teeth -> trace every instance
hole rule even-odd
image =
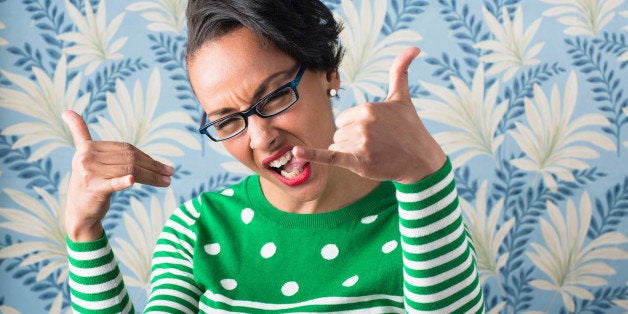
[[[292,158],[292,154],[291,151],[289,151],[281,157],[269,163],[269,166],[275,168],[279,168],[285,165]]]
[[[291,172],[288,172],[284,170],[281,170],[281,174],[282,176],[287,178],[290,179],[296,178],[300,173],[303,170],[301,169],[297,169]]]
[[[282,156],[274,160],[268,164],[269,166],[273,168],[280,169],[280,174],[284,177],[289,179],[293,179],[297,177],[301,174],[303,170],[302,168],[298,169],[294,169],[293,171],[289,172],[281,168],[285,165],[291,160],[293,156],[290,150]]]

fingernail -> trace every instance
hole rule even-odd
[[[295,157],[296,156],[300,153],[298,152],[299,150],[297,146],[295,146],[294,148],[293,146],[292,153]]]
[[[165,167],[163,167],[165,171],[169,174],[174,174],[174,168],[170,166],[166,165],[163,166]]]
[[[169,185],[171,182],[171,178],[167,176],[162,176],[162,181],[165,185]]]

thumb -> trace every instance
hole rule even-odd
[[[410,97],[408,77],[408,69],[413,60],[419,55],[420,49],[416,47],[409,47],[399,54],[392,63],[389,73],[389,90],[387,100],[402,100]]]
[[[82,145],[86,141],[91,141],[91,136],[86,124],[80,115],[75,112],[71,110],[67,110],[63,112],[62,117],[63,121],[65,122],[69,129],[74,142],[75,147]]]

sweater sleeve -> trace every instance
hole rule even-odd
[[[199,300],[202,293],[201,289],[197,286],[194,276],[193,262],[194,258],[194,250],[197,238],[195,230],[195,223],[201,214],[194,206],[199,204],[199,198],[184,203],[174,212],[166,223],[157,242],[152,262],[151,285],[151,292],[144,312],[175,313],[199,313]]]
[[[414,184],[396,184],[399,208],[401,240],[403,252],[404,280],[404,294],[407,311],[411,313],[426,313],[430,312],[451,313],[480,313],[484,311],[482,291],[476,266],[474,249],[463,222],[455,185],[453,169],[449,159],[444,166],[434,174]]]
[[[201,293],[195,282],[192,268],[194,244],[196,236],[192,229],[198,213],[190,201],[175,211],[164,227],[155,247],[151,277],[151,294],[143,312],[192,313],[198,313],[198,303]],[[69,262],[70,277],[69,282],[73,312],[84,313],[135,313],[134,308],[131,302],[114,255],[106,236],[95,241],[76,243],[66,237]]]
[[[100,239],[89,242],[73,242],[66,237],[69,265],[69,284],[73,311],[79,313],[133,313],[134,309],[122,279],[122,276],[107,238],[104,234]]]

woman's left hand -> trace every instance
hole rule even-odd
[[[337,129],[334,136],[334,142],[327,150],[305,147],[294,147],[293,154],[298,158],[312,162],[326,164],[345,168],[363,177],[376,180],[390,180],[405,184],[416,182],[434,173],[444,165],[447,157],[424,126],[413,105],[409,91],[408,70],[410,64],[420,52],[418,48],[412,47],[405,50],[391,64],[388,97],[383,103],[366,103],[343,111],[336,119]]]

